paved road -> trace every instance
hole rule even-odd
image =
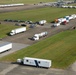
[[[48,69],[43,68],[39,68],[27,66],[18,65],[16,64],[4,63],[0,63],[0,75],[76,75],[76,71],[71,70],[67,69],[66,70],[60,69],[56,69],[52,68]]]

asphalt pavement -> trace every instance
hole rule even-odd
[[[14,52],[22,49],[27,47],[28,46],[30,45],[26,44],[16,43],[12,43],[12,49],[8,51],[1,53],[0,56],[1,57],[5,56]],[[0,41],[0,43],[7,42],[5,41]]]

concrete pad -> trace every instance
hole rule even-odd
[[[10,54],[14,52],[22,49],[28,47],[26,46],[30,46],[26,44],[14,43],[12,43],[12,49],[3,53],[0,54],[0,57],[2,57],[6,55]],[[4,43],[6,41],[0,41],[0,43]]]

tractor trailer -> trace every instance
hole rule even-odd
[[[19,33],[24,32],[26,31],[26,27],[22,27],[20,28],[16,28],[18,29],[11,30],[10,34],[11,36]]]
[[[38,34],[36,34],[31,38],[34,40],[38,40],[42,37],[46,36],[48,33],[49,32],[42,32]]]
[[[7,42],[5,43],[1,43],[0,46],[0,53],[2,53],[11,49],[12,49],[12,43]]]
[[[39,67],[50,68],[51,66],[51,62],[52,64],[51,60],[42,59],[36,58],[25,57],[22,59],[17,59],[17,63],[25,65],[34,66]]]

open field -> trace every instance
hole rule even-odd
[[[76,9],[65,9],[61,8],[49,7],[44,7],[46,8],[42,8],[29,10],[25,11],[27,10],[21,11],[12,12],[4,13],[0,13],[0,20],[9,19],[14,19],[19,20],[17,19],[22,20],[27,20],[38,21],[44,19],[45,19],[49,22],[53,21],[54,19],[62,17],[67,15],[76,14]],[[11,8],[12,10],[12,7]],[[7,10],[8,10],[8,9],[7,8]],[[63,13],[64,13],[64,14],[63,15]]]
[[[26,56],[30,57],[34,57],[48,59],[52,60],[52,67],[59,68],[68,68],[66,67],[73,63],[76,59],[76,30],[70,30],[68,31],[62,32],[58,34],[53,36],[46,39],[31,46],[26,48],[27,49],[23,49],[19,51],[9,55],[2,58],[0,58],[0,61],[16,61],[17,58],[22,58]]]
[[[18,28],[18,26],[7,24],[0,24],[0,38],[6,37],[11,30],[15,28]]]
[[[0,0],[0,4],[10,4],[15,3],[19,3],[32,4],[42,2],[46,2],[57,1],[55,0]]]

